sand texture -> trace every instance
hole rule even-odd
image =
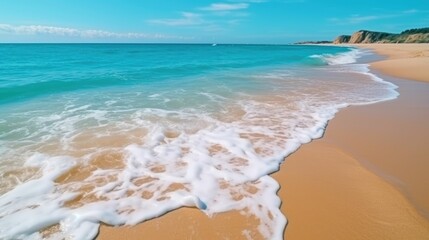
[[[366,44],[364,45],[354,45],[357,46],[366,47],[372,49],[379,54],[387,57],[388,59],[371,64],[372,68],[393,76],[405,79],[409,79],[429,82],[429,44]]]

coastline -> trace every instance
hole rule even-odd
[[[427,130],[409,132],[407,126],[419,130],[419,125],[412,121],[400,131],[393,131],[411,119],[420,119],[419,124],[425,124],[424,119],[417,115],[425,103],[421,99],[429,88],[429,84],[403,80],[393,82],[399,86],[400,97],[396,100],[363,106],[355,106],[341,110],[329,124],[323,138],[304,145],[295,153],[288,157],[274,177],[282,185],[279,194],[283,203],[281,209],[288,219],[288,225],[285,232],[286,239],[429,239],[429,223],[416,209],[417,205],[407,193],[408,188],[395,186],[395,181],[403,182],[392,169],[396,169],[400,173],[407,172],[412,175],[416,171],[424,172],[425,168],[413,165],[414,158],[409,160],[406,165],[390,169],[388,164],[377,159],[386,160],[385,154],[389,153],[388,158],[396,157],[399,163],[406,156],[412,156],[416,150],[423,156],[428,156],[424,150],[424,138],[410,141],[404,146],[401,134],[408,132],[410,138],[421,134],[423,138]],[[246,228],[252,238],[261,239],[254,228],[256,220],[244,217],[237,212],[224,213],[208,218],[198,210],[190,208],[183,208],[136,226],[115,228],[102,226],[98,239],[116,239],[120,237],[130,239],[140,239],[142,235],[148,238],[191,239],[198,239],[210,237],[222,238],[245,239],[241,232]],[[371,68],[381,71],[385,74],[396,74],[388,70],[392,55],[390,59],[370,64]],[[405,55],[396,57],[394,61],[410,61]],[[379,55],[387,55],[380,46],[376,51]],[[359,47],[372,48],[372,45],[359,45]],[[420,80],[410,75],[404,78]],[[417,96],[412,89],[420,89]],[[419,141],[422,146],[413,146]],[[379,66],[381,62],[385,62],[385,66]],[[378,145],[385,141],[387,145]],[[421,108],[415,106],[416,101]],[[403,153],[397,152],[405,148]],[[407,114],[409,118],[401,117]]]
[[[282,209],[289,221],[285,235],[288,239],[429,239],[429,221],[424,216],[428,208],[427,193],[423,187],[428,185],[429,179],[424,172],[428,164],[424,161],[429,152],[425,146],[425,137],[429,132],[424,119],[429,119],[429,112],[425,110],[429,101],[427,95],[429,84],[415,81],[429,78],[429,73],[419,70],[420,75],[416,77],[415,71],[404,69],[397,75],[397,65],[391,65],[392,61],[399,62],[418,62],[417,67],[428,61],[427,57],[414,55],[416,50],[428,54],[429,45],[383,45],[373,45],[354,45],[358,47],[373,49],[376,53],[387,57],[388,59],[371,63],[371,69],[390,75],[387,79],[397,85],[400,96],[395,100],[362,106],[354,106],[341,110],[328,125],[324,137],[304,146],[286,160],[281,171],[275,174],[276,178],[284,188],[284,194],[281,189],[279,194],[284,202]],[[410,80],[391,78],[393,77],[405,77]]]

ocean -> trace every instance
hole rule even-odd
[[[280,185],[269,174],[277,171],[286,157],[302,145],[322,136],[327,123],[339,109],[352,105],[368,104],[397,98],[396,86],[383,80],[370,72],[363,59],[372,53],[350,47],[291,45],[130,44],[0,44],[0,239],[7,239],[92,239],[97,235],[100,224],[117,225],[133,225],[159,216],[169,211],[185,206],[196,207],[208,215],[234,210],[260,218],[258,230],[267,239],[282,239],[287,220],[279,208],[281,201],[276,193]]]

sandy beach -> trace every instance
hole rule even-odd
[[[429,239],[429,223],[427,219],[428,205],[428,194],[425,188],[429,182],[426,172],[428,168],[427,158],[429,151],[425,146],[425,137],[429,132],[426,122],[429,117],[428,96],[429,84],[414,81],[394,80],[401,95],[396,100],[365,106],[351,107],[343,110],[330,122],[323,138],[304,146],[294,154],[288,158],[281,171],[274,176],[282,183],[284,191],[279,192],[284,202],[282,210],[287,214],[289,222],[285,235],[287,239]],[[421,45],[360,45],[359,47],[370,48],[389,59],[371,64],[374,69],[395,77],[404,77],[415,80],[429,80],[429,73],[422,68],[428,61],[429,44]],[[397,67],[411,63],[416,63],[416,68]]]
[[[388,57],[388,59],[371,64],[372,68],[393,76],[404,79],[408,79],[429,82],[427,67],[429,62],[429,48],[428,44],[381,44],[372,44],[370,45],[360,45],[363,47],[367,47],[372,49],[379,54]]]
[[[279,193],[284,202],[282,210],[286,213],[289,223],[285,235],[287,239],[429,239],[429,225],[427,219],[429,197],[426,187],[429,183],[429,179],[427,175],[429,150],[425,145],[429,129],[426,122],[429,117],[427,109],[429,84],[413,81],[387,79],[399,86],[400,97],[396,100],[365,106],[356,106],[341,110],[329,124],[324,137],[304,146],[286,160],[280,172],[274,175],[283,186]],[[429,73],[421,67],[429,65],[429,45],[382,45],[358,45],[358,47],[370,48],[389,59],[370,64],[373,69],[387,75],[415,80],[429,80]],[[406,69],[409,62],[414,68]]]
[[[281,170],[272,176],[282,185],[279,194],[283,203],[281,209],[288,219],[288,225],[285,232],[286,239],[429,239],[429,193],[426,186],[429,186],[429,177],[426,173],[429,168],[429,149],[426,145],[425,137],[429,134],[427,102],[429,103],[429,83],[413,81],[429,81],[429,71],[425,70],[425,66],[429,66],[429,44],[387,45],[359,45],[359,47],[369,48],[388,59],[371,64],[372,69],[387,76],[399,87],[400,96],[396,100],[364,106],[355,106],[341,110],[329,124],[324,137],[303,146],[283,163]],[[209,218],[198,210],[190,208],[182,208],[155,219],[133,227],[114,227],[102,226],[98,239],[244,239],[242,232],[245,228],[254,239],[261,239],[256,230],[257,220],[245,217],[236,212],[220,214]],[[411,80],[395,79],[395,77]]]

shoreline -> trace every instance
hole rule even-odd
[[[429,113],[426,109],[429,98],[425,96],[429,91],[429,73],[424,71],[425,67],[429,65],[429,44],[406,44],[406,51],[396,44],[386,44],[381,46],[378,44],[369,44],[370,49],[380,55],[388,58],[370,64],[370,70],[380,76],[393,77],[392,82],[397,85],[400,93],[399,99],[394,99],[392,105],[395,101],[400,101],[401,107],[398,103],[396,107],[401,109],[401,114],[409,114],[409,117],[401,120],[401,125],[409,123],[407,131],[402,127],[389,130],[400,131],[400,135],[410,137],[418,137],[412,141],[414,146],[407,152],[411,154],[411,150],[418,150],[411,155],[421,161],[429,154],[429,150],[425,150],[425,135],[429,134],[429,129],[423,121],[429,119]],[[429,201],[421,201],[424,199],[429,199],[429,194],[424,195],[420,202],[414,200],[412,194],[406,189],[410,186],[416,186],[419,182],[409,182],[408,187],[403,185],[409,181],[398,174],[398,170],[388,169],[378,169],[374,164],[371,166],[365,166],[371,170],[375,171],[398,189],[411,200],[422,215],[429,221]],[[424,178],[424,183],[429,186],[429,178]],[[419,177],[425,176],[424,172],[418,171]],[[422,169],[429,169],[429,164],[424,166],[422,164]],[[408,111],[403,108],[406,106],[410,109]],[[404,152],[401,152],[403,158],[405,158]],[[427,188],[421,188],[422,193]],[[396,113],[385,112],[391,115]],[[395,117],[400,118],[398,113]],[[358,48],[363,46],[355,45]],[[387,107],[391,107],[389,103]],[[408,130],[411,131],[407,135]],[[416,174],[413,171],[412,175]],[[419,130],[415,131],[417,127]],[[392,109],[387,110],[392,111]]]
[[[422,48],[426,55],[429,50],[429,45],[376,45],[353,45],[357,47],[371,49],[380,55],[386,56],[388,59],[370,63],[371,70],[382,71],[383,78],[397,85],[400,96],[394,100],[361,106],[352,106],[341,110],[328,124],[324,137],[304,146],[300,150],[288,157],[277,177],[279,182],[285,189],[283,194],[281,189],[279,194],[284,202],[282,209],[289,221],[285,235],[289,239],[429,239],[429,220],[423,217],[428,207],[427,194],[424,187],[428,185],[429,180],[424,171],[428,165],[424,161],[429,152],[424,145],[429,130],[424,120],[429,118],[429,111],[425,111],[428,100],[429,84],[413,80],[429,79],[429,74],[419,71],[423,75],[415,79],[413,73],[406,79],[394,79],[408,73],[402,71],[400,76],[388,69],[396,69],[395,65],[390,65],[392,57],[396,61],[419,61],[427,62],[427,57],[408,57],[406,53],[413,54],[417,48]],[[402,55],[398,56],[397,49],[402,49]]]
[[[421,71],[427,67],[429,62],[429,44],[404,44],[400,45],[396,44],[356,44],[351,46],[371,49],[379,55],[387,57],[387,59],[371,63],[371,69],[384,73],[403,80],[412,80],[425,82],[429,82],[428,74],[421,73]],[[405,50],[398,46],[406,46],[407,50]]]
[[[303,146],[296,152],[289,156],[278,171],[272,175],[282,186],[278,193],[282,200],[281,209],[288,219],[285,235],[287,239],[400,239],[408,238],[429,239],[429,221],[423,218],[411,203],[406,186],[399,187],[394,181],[403,182],[403,179],[398,180],[398,174],[387,167],[385,162],[378,162],[373,159],[387,152],[394,152],[388,157],[395,156],[395,149],[380,149],[387,147],[376,145],[381,141],[402,138],[385,134],[394,133],[400,118],[395,119],[395,113],[401,115],[402,110],[413,104],[416,97],[411,92],[403,95],[403,91],[410,92],[419,84],[428,85],[424,88],[429,89],[429,84],[403,80],[394,80],[401,95],[396,100],[361,106],[354,106],[341,110],[329,124],[323,137]],[[140,239],[140,236],[175,239],[192,238],[198,239],[211,237],[223,238],[246,239],[241,233],[245,228],[254,239],[262,239],[258,235],[255,227],[257,220],[245,217],[236,212],[221,213],[210,219],[197,209],[189,208],[182,208],[136,226],[115,228],[102,226],[98,239],[115,239],[119,237],[130,239]],[[381,71],[385,74],[396,74],[388,71],[392,58],[397,62],[407,57],[401,56],[387,56],[389,59],[371,63],[371,70]],[[380,55],[388,55],[382,50],[384,45],[375,50]],[[387,120],[380,119],[386,114],[386,103],[390,114]],[[375,136],[379,137],[368,146],[367,140]],[[371,48],[371,45],[354,45],[358,47]],[[401,173],[404,166],[400,167],[397,171]],[[408,114],[415,114],[412,108]],[[387,62],[384,67],[380,62]],[[380,130],[375,126],[383,126]],[[390,125],[387,130],[385,125]],[[424,146],[424,138],[421,142]],[[413,174],[415,169],[411,168]]]

